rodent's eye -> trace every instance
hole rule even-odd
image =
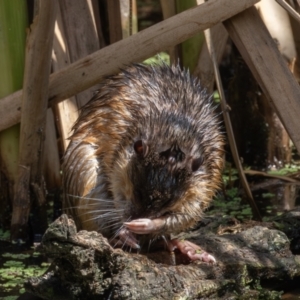
[[[141,157],[145,157],[147,155],[148,151],[148,146],[141,140],[139,140],[134,143],[134,150],[137,155]]]
[[[198,170],[200,168],[204,161],[203,157],[199,157],[194,159],[193,158],[191,166],[192,172],[194,172]]]

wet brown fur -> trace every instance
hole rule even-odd
[[[223,137],[220,132],[219,123],[211,103],[211,99],[194,79],[186,71],[181,71],[179,67],[133,65],[122,71],[119,75],[113,76],[103,82],[101,87],[95,96],[83,109],[74,129],[70,144],[66,152],[63,165],[64,188],[65,194],[64,209],[73,216],[78,227],[82,229],[99,231],[109,237],[113,236],[125,221],[140,217],[156,218],[163,217],[166,223],[157,234],[177,233],[192,227],[202,218],[203,211],[209,204],[221,184],[221,171],[223,167]],[[147,210],[145,205],[139,201],[135,194],[135,185],[140,179],[132,174],[136,168],[135,162],[141,162],[142,166],[161,162],[162,153],[176,144],[184,158],[175,162],[168,170],[175,169],[174,174],[181,174],[183,184],[175,189],[179,199],[171,200],[159,210],[159,202]],[[149,153],[138,159],[133,149],[134,143],[139,140],[145,141]],[[199,168],[203,171],[199,173],[191,171],[191,164],[200,155],[203,160]],[[162,191],[153,190],[153,194],[162,195]]]

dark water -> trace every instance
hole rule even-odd
[[[29,249],[24,249],[12,245],[8,242],[0,241],[0,299],[12,300],[17,299],[39,299],[29,294],[25,293],[23,286],[25,280],[30,277],[34,277],[42,275],[46,271],[50,264],[47,259],[47,258],[42,255],[33,248]]]

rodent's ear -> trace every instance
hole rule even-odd
[[[148,146],[142,141],[144,140],[139,140],[134,143],[134,150],[137,155],[141,157],[145,157],[147,155],[148,151]]]
[[[203,157],[202,156],[197,158],[196,158],[192,160],[192,162],[191,166],[192,172],[194,172],[198,170],[200,168],[204,161]]]

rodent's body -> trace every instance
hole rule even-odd
[[[146,232],[161,235],[180,232],[192,227],[201,219],[203,210],[207,207],[220,185],[223,162],[223,138],[210,98],[195,79],[190,77],[188,73],[181,71],[179,67],[134,65],[127,68],[118,75],[111,77],[104,81],[96,95],[83,109],[75,126],[71,141],[65,155],[63,166],[64,187],[65,193],[64,206],[68,213],[72,215],[79,229],[95,230],[109,237],[117,237],[123,223],[142,218],[159,221]]]

